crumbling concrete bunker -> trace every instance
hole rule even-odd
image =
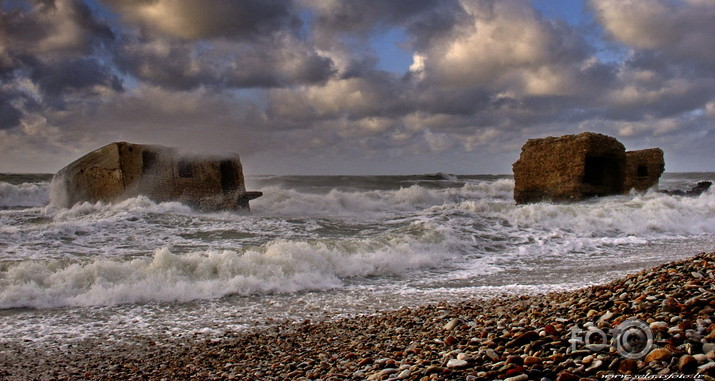
[[[262,196],[261,192],[246,192],[242,166],[238,154],[233,154],[223,157],[208,155],[181,154],[178,149],[157,145],[145,145],[122,142],[114,142],[85,155],[59,171],[53,178],[51,204],[58,207],[69,207],[80,202],[114,202],[133,197],[143,195],[157,202],[178,201],[202,210],[248,209],[250,200]]]
[[[658,184],[659,179],[664,170],[664,162],[663,151],[658,148],[651,148],[642,150],[626,152],[626,177],[623,190],[628,191],[632,189],[643,192]]]
[[[514,190],[514,199],[519,204],[543,201],[574,201],[595,196],[603,196],[627,193],[632,189],[643,191],[658,184],[659,177],[664,171],[663,151],[657,148],[626,152],[625,147],[615,138],[595,133],[585,132],[580,134],[529,140],[522,148],[520,157],[513,165],[515,185]]]

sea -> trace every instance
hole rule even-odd
[[[0,343],[60,347],[88,339],[106,343],[131,342],[140,337],[161,340],[202,337],[218,341],[226,332],[248,330],[285,322],[319,321],[442,302],[453,303],[469,298],[488,298],[569,290],[601,283],[665,262],[715,250],[715,188],[693,198],[654,191],[596,198],[576,203],[537,203],[517,206],[513,200],[514,177],[503,175],[452,175],[440,173],[408,176],[247,176],[247,189],[263,191],[264,196],[251,202],[251,213],[228,211],[206,213],[175,202],[156,203],[142,196],[115,203],[80,203],[68,209],[51,205],[51,175],[0,174]],[[665,173],[660,182],[660,190],[690,189],[700,180],[715,181],[715,173]]]

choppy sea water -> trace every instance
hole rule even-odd
[[[50,175],[0,175],[0,342],[23,342],[29,345],[65,345],[81,339],[128,340],[138,336],[177,337],[199,335],[220,335],[227,330],[243,329],[284,320],[324,319],[479,296],[564,290],[607,281],[650,266],[715,249],[715,193],[713,189],[697,197],[672,196],[657,192],[598,198],[575,204],[540,203],[516,206],[512,199],[513,181],[510,176],[455,176],[438,174],[418,176],[249,176],[248,189],[264,191],[264,196],[251,202],[252,213],[202,213],[178,203],[155,203],[142,196],[114,204],[80,204],[66,210],[50,207]],[[715,180],[715,173],[664,174],[659,189],[688,189],[700,180]]]

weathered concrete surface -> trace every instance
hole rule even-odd
[[[513,165],[515,182],[514,197],[518,204],[543,201],[576,201],[587,197],[612,195],[627,192],[633,189],[644,191],[656,185],[664,169],[663,152],[657,148],[626,153],[624,145],[614,138],[597,133],[585,132],[580,134],[529,140],[522,148],[521,156]]]
[[[589,196],[621,193],[625,173],[625,147],[614,138],[599,134],[586,132],[580,134],[529,140],[522,148],[521,156],[513,165],[515,182],[514,197],[518,204],[547,200],[554,201],[575,201]]]
[[[632,189],[643,192],[652,187],[657,185],[660,177],[664,171],[664,158],[663,151],[658,148],[651,148],[642,150],[626,152],[626,161],[627,165],[626,172],[626,176],[623,189],[628,190]]]
[[[157,202],[168,201],[179,201],[200,209],[211,210],[249,208],[249,200],[259,197],[261,192],[246,192],[241,162],[237,154],[226,157],[180,154],[178,149],[156,145],[144,145],[121,142],[115,142],[91,152],[65,167],[54,176],[52,184],[52,204],[59,207],[69,207],[82,201],[95,202],[99,201],[112,202],[140,195],[144,195]]]

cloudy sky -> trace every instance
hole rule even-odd
[[[715,0],[135,0],[0,0],[0,172],[53,172],[92,149],[114,141],[174,145],[200,151],[240,152],[247,174],[324,174],[509,173],[523,143],[529,138],[593,131],[615,136],[631,150],[659,146],[666,152],[666,171],[715,171]]]

